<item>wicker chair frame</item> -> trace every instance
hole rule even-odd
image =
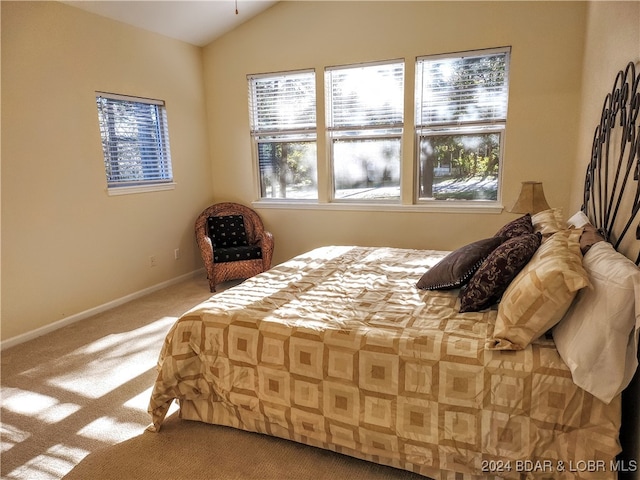
[[[215,292],[217,285],[225,281],[249,278],[271,268],[274,245],[273,235],[265,230],[261,219],[255,211],[250,208],[240,204],[228,202],[211,205],[205,209],[197,218],[195,225],[196,240],[200,250],[206,269],[211,292]],[[223,216],[226,215],[243,215],[248,244],[260,246],[262,253],[262,259],[235,261],[231,262],[215,263],[213,246],[207,232],[207,219],[211,216]]]

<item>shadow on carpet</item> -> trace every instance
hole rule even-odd
[[[198,480],[338,480],[426,480],[423,476],[391,467],[379,465],[347,456],[281,439],[226,427],[181,420],[174,414],[166,419],[159,434],[146,431],[139,436],[90,454],[65,476],[63,480],[123,480],[177,480],[181,479]]]

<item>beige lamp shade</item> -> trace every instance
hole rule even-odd
[[[542,182],[528,181],[522,183],[521,190],[518,198],[513,206],[509,211],[513,213],[527,213],[534,214],[551,208],[550,207],[547,202],[544,195]]]

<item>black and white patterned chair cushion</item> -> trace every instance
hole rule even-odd
[[[243,215],[227,215],[225,216],[213,216],[208,218],[207,225],[207,232],[212,241],[214,252],[214,263],[218,263],[258,259],[262,259],[262,249],[258,246],[248,244]]]
[[[244,246],[248,245],[243,215],[227,215],[225,216],[213,216],[208,218],[207,224],[208,234],[212,241],[214,248],[227,248]]]
[[[214,249],[214,263],[233,262],[233,261],[262,259],[262,249],[258,246],[254,246],[248,245],[246,246],[234,247]]]

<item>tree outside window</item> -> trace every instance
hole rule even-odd
[[[508,89],[508,69],[509,49],[500,49],[488,52],[473,52],[464,55],[425,57],[418,59],[416,70],[416,121],[418,176],[418,199],[423,200],[478,200],[497,201],[499,196],[499,184],[503,137],[506,124]]]
[[[327,124],[331,146],[331,161],[333,173],[333,199],[347,201],[389,201],[398,202],[400,198],[401,145],[404,117],[404,62],[393,61],[380,63],[327,68],[325,72]]]
[[[315,75],[314,71],[302,71],[263,75],[252,75],[248,77],[251,133],[257,155],[261,198],[278,199],[317,199],[316,108]]]
[[[258,174],[261,199],[302,200],[318,200],[318,173],[321,172],[323,183],[331,187],[321,202],[400,203],[401,197],[409,198],[410,193],[401,191],[402,176],[411,176],[415,187],[415,203],[426,204],[433,201],[479,201],[496,204],[500,198],[500,184],[507,113],[510,47],[416,58],[415,97],[415,169],[409,172],[403,165],[404,107],[409,93],[404,90],[405,60],[395,60],[327,67],[324,72],[324,90],[326,135],[318,139],[316,117],[316,70],[248,75],[251,134]],[[327,156],[318,158],[318,140]]]

